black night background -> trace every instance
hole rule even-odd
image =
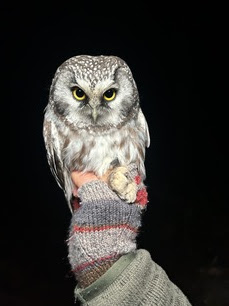
[[[159,7],[141,2],[131,2],[131,7],[117,8],[121,4],[108,2],[105,8],[95,2],[79,4],[48,7],[1,5],[1,36],[3,56],[1,65],[5,68],[2,103],[10,112],[10,142],[8,191],[3,190],[1,222],[3,226],[1,233],[1,248],[0,267],[2,279],[0,305],[44,306],[53,305],[75,306],[73,293],[76,283],[68,264],[66,242],[71,216],[63,195],[52,176],[47,163],[42,133],[43,113],[48,100],[49,85],[58,66],[69,57],[80,54],[101,55],[112,54],[123,58],[131,68],[139,90],[142,108],[148,122],[151,136],[151,146],[146,152],[147,183],[150,201],[142,222],[142,226],[137,245],[150,251],[153,260],[163,267],[172,281],[184,292],[194,306],[220,306],[229,305],[229,301],[228,192],[228,115],[226,108],[228,97],[225,90],[226,82],[226,61],[225,8],[196,5],[185,7],[179,4]],[[8,155],[6,143],[1,146]],[[2,122],[8,122],[3,112]]]

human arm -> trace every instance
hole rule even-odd
[[[120,199],[108,186],[104,181],[99,180],[92,174],[88,175],[81,180],[76,172],[72,178],[75,183],[79,188],[77,193],[81,200],[80,207],[73,214],[70,227],[68,244],[69,248],[69,260],[78,283],[75,292],[76,298],[80,300],[83,305],[185,305],[191,305],[186,297],[178,287],[170,281],[165,271],[153,261],[148,251],[141,249],[137,249],[136,238],[141,226],[142,206],[138,204],[128,204]],[[135,168],[131,171],[135,174]]]

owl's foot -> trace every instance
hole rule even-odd
[[[121,199],[122,199],[129,203],[134,203],[136,198],[137,188],[137,184],[132,180],[126,167],[121,166],[113,169],[109,175],[108,179],[108,183],[111,189],[117,193]]]

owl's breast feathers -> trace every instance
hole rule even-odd
[[[60,125],[58,120],[53,120],[54,117],[45,116],[44,125],[44,137],[48,162],[52,172],[58,184],[63,190],[70,204],[73,186],[70,175],[71,171],[76,169],[82,171],[94,171],[98,176],[102,176],[111,166],[113,160],[118,160],[119,165],[126,166],[131,163],[135,163],[139,169],[139,173],[144,180],[145,176],[145,168],[144,164],[145,154],[145,148],[149,146],[150,141],[148,127],[144,116],[141,109],[137,118],[131,120],[119,129],[110,129],[110,132],[102,133],[89,133],[88,130],[82,129],[77,131],[71,129],[64,124]]]
[[[142,126],[138,121],[132,120],[120,129],[110,129],[110,133],[88,133],[88,131],[83,129],[77,132],[68,131],[64,136],[61,132],[60,136],[62,139],[62,148],[61,150],[64,167],[71,171],[75,169],[82,171],[92,171],[101,176],[109,169],[111,164],[114,160],[118,160],[120,165],[127,165],[132,162],[138,165],[142,176],[145,176],[144,162],[145,154],[145,147],[148,146],[147,133],[144,126]]]

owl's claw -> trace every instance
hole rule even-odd
[[[108,183],[111,189],[117,193],[121,199],[122,199],[129,203],[134,203],[136,199],[137,187],[136,182],[131,179],[129,175],[128,170],[126,167],[121,166],[113,169],[110,174],[108,179]]]

